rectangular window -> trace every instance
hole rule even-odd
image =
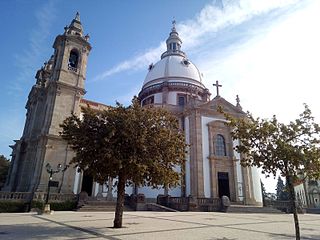
[[[184,95],[178,95],[178,105],[181,106],[185,106],[186,102],[186,96]]]
[[[176,51],[177,48],[176,43],[173,43],[173,51]]]
[[[181,128],[184,132],[185,128],[185,117],[181,117],[181,121],[180,119],[181,124]]]
[[[154,104],[154,96],[151,96],[143,100],[142,105],[142,106],[152,104]]]

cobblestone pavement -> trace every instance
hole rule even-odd
[[[172,239],[176,240],[181,239],[185,240],[192,239],[219,240],[234,240],[243,239],[247,240],[280,239],[294,239],[294,228],[292,215],[288,214],[244,214],[208,212],[125,212],[123,222],[124,227],[120,229],[116,229],[112,228],[113,224],[114,213],[110,212],[56,212],[51,215],[38,215],[34,213],[18,213],[14,214],[4,213],[0,213],[0,239],[6,240],[13,239],[17,240],[22,239],[106,239],[114,240],[123,239],[163,239],[168,240]],[[302,239],[320,239],[320,215],[305,214],[299,216]]]

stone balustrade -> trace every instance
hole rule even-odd
[[[47,193],[45,192],[37,192],[33,194],[33,197],[31,192],[0,192],[0,200],[13,201],[20,201],[27,202],[31,200],[31,198],[36,201],[45,201]],[[68,200],[73,201],[77,200],[77,195],[75,194],[52,193],[51,193],[50,192],[49,198],[49,202],[61,202],[66,201]]]
[[[26,201],[30,200],[31,196],[31,193],[29,192],[0,192],[0,200],[7,200],[22,201]]]

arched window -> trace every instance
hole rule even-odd
[[[70,67],[76,69],[78,65],[79,56],[77,51],[76,50],[72,50],[70,53],[70,55],[68,65]]]
[[[216,137],[216,146],[215,148],[216,156],[226,156],[226,149],[225,138],[220,134],[219,133]]]

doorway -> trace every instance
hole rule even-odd
[[[93,183],[93,177],[86,172],[84,172],[83,175],[81,190],[82,191],[83,191],[87,192],[88,196],[91,196],[92,195]]]
[[[230,194],[229,181],[228,172],[218,172],[218,184],[219,198],[223,197],[221,196],[227,196],[230,200]]]

